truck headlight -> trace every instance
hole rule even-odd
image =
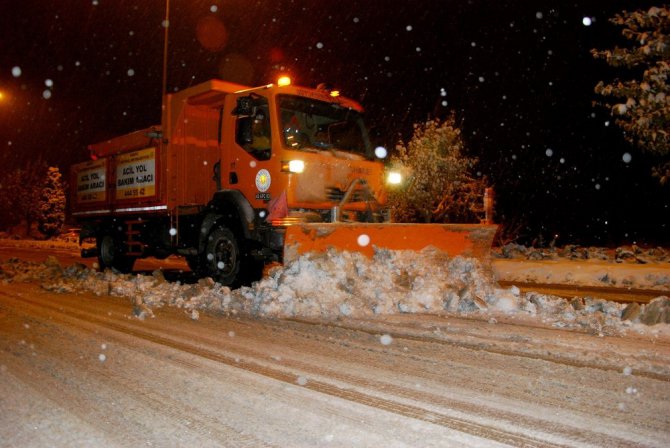
[[[391,185],[398,185],[402,183],[402,176],[400,172],[394,171],[392,171],[388,173],[387,178],[387,183]]]
[[[300,160],[292,160],[288,161],[283,161],[282,164],[281,169],[283,172],[300,173],[304,171],[305,166],[304,161]]]

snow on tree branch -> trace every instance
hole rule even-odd
[[[622,12],[609,21],[623,28],[622,35],[631,41],[632,48],[615,48],[611,50],[590,50],[595,59],[604,59],[611,67],[624,67],[640,73],[641,79],[620,80],[616,78],[612,83],[599,82],[594,89],[596,93],[606,98],[603,102],[595,102],[610,109],[617,125],[623,129],[626,140],[644,151],[662,158],[660,166],[655,169],[656,173],[666,172],[669,166],[670,144],[670,89],[668,85],[668,79],[670,72],[670,10],[667,6],[651,8],[647,11]],[[667,176],[659,176],[663,184],[667,180]]]
[[[397,153],[391,160],[393,166],[403,172],[406,183],[396,190],[390,192],[389,199],[393,220],[397,222],[479,222],[481,213],[485,180],[471,175],[478,159],[466,156],[461,131],[457,126],[453,115],[443,121],[437,119],[414,125],[414,135],[407,144],[400,141],[396,147]]]

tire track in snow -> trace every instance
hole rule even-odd
[[[341,322],[334,323],[293,318],[285,320],[312,326],[322,326],[365,333],[375,336],[382,334],[389,334],[393,339],[404,340],[465,348],[471,350],[506,356],[510,356],[545,361],[572,367],[593,369],[612,372],[620,372],[620,364],[587,361],[571,358],[561,353],[562,349],[538,351],[531,351],[515,342],[517,348],[508,343],[508,348],[499,338],[487,336],[483,334],[476,335],[477,341],[469,341],[462,337],[450,337],[444,333],[442,337],[428,337],[407,327],[403,327],[399,329],[391,329],[385,326],[381,328],[374,326],[379,324],[375,322],[365,321],[367,327],[355,323],[345,324]],[[666,382],[670,382],[670,373],[663,373],[650,370],[636,370],[636,376],[643,377]],[[666,350],[670,349],[670,345],[659,341],[657,346]],[[481,319],[472,319],[473,322],[482,323]],[[459,315],[458,320],[469,320]],[[498,323],[495,325],[507,325]],[[541,347],[547,347],[543,343]]]
[[[214,361],[232,366],[287,383],[295,384],[296,376],[295,369],[302,371],[311,371],[327,378],[334,378],[348,384],[364,388],[372,391],[381,386],[350,375],[338,375],[333,372],[302,363],[292,362],[287,366],[274,367],[258,362],[261,358],[267,358],[267,354],[246,350],[244,356],[249,357],[255,361],[240,361],[236,356],[223,354],[219,351],[196,346],[196,341],[177,331],[169,334],[159,333],[143,328],[138,328],[138,321],[120,322],[84,311],[78,308],[65,308],[21,298],[38,306],[46,306],[64,315],[58,318],[79,320],[102,326],[123,334],[128,335]],[[310,379],[303,387],[312,390],[399,414],[481,437],[516,446],[530,445],[535,446],[555,446],[562,437],[548,437],[552,443],[514,432],[501,430],[427,409],[408,402],[402,402],[387,397],[389,392],[397,395],[401,398],[407,398],[423,400],[427,403],[435,401],[435,397],[425,394],[419,394],[387,384],[382,384],[386,397],[350,388],[345,388],[328,382]],[[524,419],[524,424],[529,426],[551,423],[551,431],[566,436],[589,439],[587,434],[575,434],[575,428],[557,428],[555,424],[537,419]],[[518,423],[521,416],[514,414],[504,415],[487,410],[488,417]],[[600,435],[599,442],[608,441],[611,446],[629,442],[621,439]],[[441,406],[459,408],[459,403],[446,400],[439,400]],[[484,411],[473,406],[463,408],[461,403],[462,410],[473,413]],[[576,439],[568,437],[567,446]],[[537,432],[537,425],[533,429]]]
[[[34,322],[30,325],[33,331],[38,323],[44,322],[48,325],[59,323],[73,331],[70,335],[69,345],[63,344],[50,346],[50,363],[46,366],[38,364],[30,368],[22,357],[28,356],[13,350],[3,350],[13,356],[3,358],[8,370],[18,373],[24,383],[62,408],[74,413],[80,419],[95,428],[102,427],[106,435],[120,445],[129,446],[138,446],[147,444],[147,438],[127,431],[119,431],[119,428],[128,428],[127,420],[115,417],[115,413],[106,413],[90,407],[89,398],[62,386],[58,372],[68,371],[68,363],[62,360],[72,359],[73,355],[72,350],[66,349],[79,344],[74,334],[83,332],[91,335],[91,339],[99,337],[101,326],[96,321],[85,316],[74,316],[75,308],[57,306],[23,297],[10,296],[0,291],[1,296],[12,297],[29,309],[29,312],[12,304],[8,307],[17,316],[22,316],[22,320]],[[264,442],[250,434],[242,433],[220,421],[200,412],[197,408],[176,400],[167,394],[143,387],[141,382],[129,372],[129,375],[110,374],[101,363],[93,361],[89,366],[87,373],[95,373],[95,377],[104,379],[104,385],[97,385],[98,389],[110,390],[109,396],[114,396],[113,391],[126,391],[140,405],[129,403],[135,413],[166,417],[175,424],[175,428],[181,426],[186,430],[196,433],[205,440],[213,438],[226,446],[243,448],[260,447],[272,448],[278,446]],[[114,330],[117,339],[126,339],[125,343],[131,346],[137,336],[123,331]],[[43,316],[44,320],[36,320],[37,316]],[[10,334],[6,334],[5,340],[8,342]],[[59,314],[50,314],[46,311],[53,311]],[[184,426],[186,420],[191,423]],[[68,382],[77,381],[71,378]],[[110,327],[103,325],[103,329]]]

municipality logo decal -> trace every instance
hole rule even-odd
[[[260,192],[266,192],[269,188],[271,184],[271,177],[269,171],[265,169],[261,169],[257,174],[255,179],[255,183],[257,188]]]

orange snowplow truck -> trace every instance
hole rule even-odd
[[[329,249],[352,250],[372,255],[374,248],[420,250],[429,245],[453,254],[487,257],[495,230],[493,225],[441,225],[393,224],[387,222],[384,164],[375,158],[362,117],[362,106],[331,91],[294,86],[287,81],[251,88],[219,80],[211,80],[165,97],[161,124],[89,146],[92,160],[71,167],[71,213],[81,226],[80,241],[95,239],[96,247],[82,250],[82,257],[98,257],[99,268],[130,272],[137,258],[182,255],[192,270],[201,276],[209,276],[224,285],[237,285],[259,279],[265,263],[272,261],[289,262],[304,253]]]

